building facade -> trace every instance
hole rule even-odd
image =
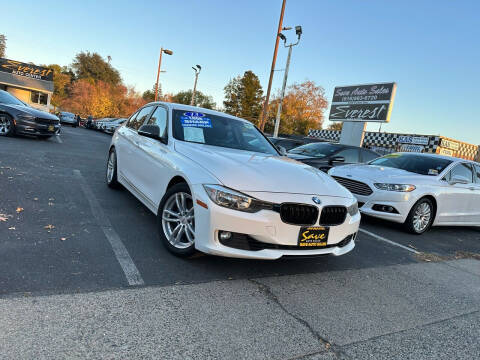
[[[400,151],[409,152],[418,152],[433,153],[479,161],[480,159],[480,145],[475,145],[437,135],[429,135],[407,134],[376,132],[365,132],[363,147],[369,148],[382,154]],[[332,142],[339,142],[341,131],[333,130],[318,130],[310,129],[308,136],[322,139]]]
[[[0,58],[0,90],[4,90],[10,93],[26,104],[44,111],[49,111],[51,99],[54,90],[53,79],[53,70],[38,66],[4,58]]]

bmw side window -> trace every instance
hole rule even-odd
[[[344,149],[335,154],[335,156],[343,156],[345,159],[345,163],[359,163],[359,150],[357,149]]]
[[[139,112],[138,111],[132,115],[129,119],[126,125],[126,127],[133,128],[132,125],[134,123],[137,116]]]
[[[165,137],[167,133],[166,131],[167,129],[167,111],[164,107],[158,106],[151,116],[148,122],[148,124],[152,125],[156,125],[159,126],[160,130],[160,135],[161,137]]]
[[[463,163],[456,165],[452,170],[451,169],[449,180],[451,180],[455,175],[463,177],[467,179],[471,182],[473,182],[473,174],[472,169],[469,164]]]
[[[152,106],[147,106],[139,111],[139,112],[135,119],[129,127],[133,129],[133,130],[137,130],[144,124],[151,112],[153,108]]]
[[[477,184],[480,184],[480,165],[474,165],[475,175],[475,179]]]

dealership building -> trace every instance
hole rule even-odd
[[[44,111],[49,111],[51,99],[54,90],[53,79],[53,70],[38,66],[4,58],[0,58],[0,90],[4,90],[10,93],[26,104]]]
[[[369,148],[382,154],[400,151],[407,152],[415,152],[432,153],[462,158],[472,160],[480,161],[480,145],[475,145],[452,139],[447,137],[436,135],[403,134],[399,133],[373,132],[365,132],[363,143],[363,147]],[[332,142],[339,142],[341,131],[331,130],[318,130],[310,129],[308,136],[317,138]]]

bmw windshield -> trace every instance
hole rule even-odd
[[[378,166],[395,168],[423,175],[437,176],[449,165],[453,162],[447,159],[431,156],[425,156],[413,154],[407,154],[396,153],[388,155],[376,159],[370,162],[369,165],[376,165]]]
[[[174,138],[183,141],[204,144],[214,146],[263,153],[276,156],[279,155],[275,148],[271,145],[261,132],[251,123],[211,114],[181,110],[173,110],[173,132]]]

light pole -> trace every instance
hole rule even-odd
[[[162,54],[164,53],[168,55],[172,55],[173,53],[173,51],[167,49],[163,49],[163,46],[160,51],[158,67],[156,83],[155,88],[155,101],[157,101],[158,97],[159,76],[160,72],[161,72],[161,68]]]
[[[192,96],[190,105],[193,106],[195,105],[195,98],[196,88],[197,84],[198,76],[201,70],[201,66],[197,64],[196,67],[192,67],[192,68],[195,72],[195,78],[194,85],[192,93]]]
[[[268,85],[265,99],[259,124],[259,128],[263,131],[267,119],[266,118],[268,115],[268,106],[272,83],[275,67],[277,55],[279,39],[278,35],[282,29],[283,19],[285,10],[286,0],[283,0],[281,10],[278,27],[273,56]]]
[[[292,47],[297,45],[299,43],[302,33],[302,26],[296,26],[295,29],[297,37],[297,41],[288,45],[286,43],[286,36],[281,33],[277,34],[284,42],[284,46],[289,48],[284,76],[282,88],[280,101],[278,107],[275,124],[274,132],[273,136],[278,137],[279,128],[280,124],[280,119],[282,107],[283,99],[285,94],[286,84],[287,81],[290,62],[291,57]]]

